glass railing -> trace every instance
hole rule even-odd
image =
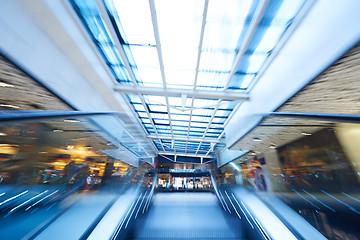
[[[0,233],[1,239],[32,239],[38,236],[46,238],[52,234],[69,234],[75,239],[90,235],[91,232],[118,200],[124,196],[123,205],[132,204],[134,199],[153,186],[154,174],[148,172],[153,167],[144,160],[151,159],[152,150],[146,138],[141,138],[135,128],[124,115],[109,113],[49,112],[23,112],[1,112],[0,117]],[[62,231],[53,231],[48,230],[58,224]],[[74,224],[79,227],[73,229]]]
[[[360,231],[358,225],[360,218],[360,116],[315,114],[281,113],[274,113],[265,117],[263,121],[236,144],[235,148],[242,150],[250,150],[247,154],[222,167],[216,177],[218,184],[222,186],[235,188],[239,186],[253,192],[285,222],[291,230],[304,236],[304,231],[296,220],[299,215],[309,223],[328,239],[360,239]],[[285,211],[284,205],[292,211]]]

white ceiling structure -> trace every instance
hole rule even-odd
[[[161,155],[173,161],[182,161],[184,156],[196,163],[211,161],[217,157],[220,166],[248,149],[232,149],[244,136],[261,121],[262,114],[275,111],[326,69],[360,40],[358,0],[335,1],[329,4],[328,0],[168,0],[15,0],[5,2],[0,9],[0,54],[9,59],[17,66],[69,104],[76,110],[91,112],[125,112],[149,148],[141,155],[148,156]],[[109,130],[117,132],[117,125],[109,124]],[[135,148],[142,150],[141,144],[134,144]]]
[[[225,146],[224,129],[235,108],[249,100],[249,92],[258,80],[258,75],[266,66],[279,47],[286,33],[309,1],[301,0],[270,1],[264,0],[241,0],[223,1],[219,0],[179,1],[155,0],[117,1],[109,0],[69,0],[116,79],[115,91],[123,95],[133,108],[133,113],[138,119],[147,135],[160,155],[166,156],[175,161],[177,156],[196,157],[210,159]]]

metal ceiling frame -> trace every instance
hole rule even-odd
[[[154,0],[149,0],[149,5],[151,13],[152,22],[157,51],[160,68],[162,79],[164,90],[166,90],[167,89],[166,82],[165,74],[161,48],[160,37],[158,27],[157,18],[156,13]],[[168,96],[166,95],[165,95],[167,111],[168,116],[169,120],[169,124],[172,138],[174,137],[173,132],[171,117],[170,113]],[[174,144],[172,144],[172,148],[176,154],[176,149]],[[160,138],[159,141],[161,141]]]
[[[195,72],[195,77],[194,81],[193,90],[194,92],[196,89],[197,81],[199,69],[201,56],[201,51],[203,43],[206,22],[208,9],[208,5],[209,1],[207,0],[205,0],[203,13],[202,24],[201,28],[199,45],[198,50],[197,62]],[[188,130],[187,134],[187,138],[189,138],[190,132],[191,123],[192,119],[193,108],[195,96],[192,96],[191,104],[191,108],[190,112]],[[187,152],[188,141],[186,142],[185,153]]]
[[[189,138],[189,132],[190,128],[192,111],[193,107],[193,102],[195,95],[203,95],[203,98],[214,98],[214,96],[209,95],[209,92],[201,91],[195,92],[196,85],[196,81],[195,79],[194,87],[193,91],[185,91],[182,89],[167,89],[162,56],[160,38],[158,27],[157,19],[154,0],[149,0],[149,4],[151,12],[151,15],[156,45],[160,67],[164,89],[161,95],[165,95],[166,101],[167,112],[169,117],[169,122],[171,133],[172,146],[171,146],[174,150],[175,160],[177,155],[174,142],[176,140],[174,137],[171,119],[170,114],[170,109],[168,99],[169,94],[174,94],[171,96],[176,96],[180,95],[183,99],[186,93],[186,96],[192,96],[192,102],[190,116],[189,121],[189,125],[187,138]],[[202,44],[207,8],[208,4],[208,0],[205,0],[205,8],[203,18],[202,28],[200,40],[202,46]],[[196,76],[197,76],[199,65],[201,50],[201,46],[199,46],[198,58]],[[187,150],[188,141],[186,143],[185,154]],[[193,141],[198,142],[194,138]],[[183,102],[183,108],[184,106],[184,100]],[[248,99],[248,97],[245,98]]]
[[[174,137],[163,135],[161,135],[155,136],[151,135],[146,136],[151,139],[158,139],[171,140],[180,141],[201,142],[218,143],[222,143],[219,139],[215,138],[194,138],[182,137],[174,136]]]
[[[236,56],[234,63],[232,67],[229,75],[226,81],[224,86],[223,91],[226,91],[228,88],[231,80],[236,72],[237,69],[243,57],[258,26],[262,18],[268,4],[268,0],[262,0],[259,4],[255,11],[254,16],[251,21],[248,29],[244,38],[244,42],[241,46],[237,55]],[[219,107],[217,106],[214,110],[209,123],[203,136],[204,138],[206,134],[211,125],[214,118]],[[202,142],[201,141],[196,152],[196,154],[197,154],[202,144]],[[219,98],[218,103],[219,104],[223,99]],[[223,132],[220,136],[222,137],[224,130]]]
[[[123,62],[127,70],[131,80],[135,87],[136,86],[138,85],[132,72],[127,58],[123,48],[115,32],[114,27],[112,24],[105,7],[104,3],[100,0],[95,0],[97,6],[99,10],[100,16],[103,18],[105,26],[108,28],[110,36],[114,42],[115,45],[119,52],[121,59]],[[143,106],[149,118],[156,135],[158,135],[157,130],[154,124],[154,122],[150,114],[147,109],[144,98],[141,94],[137,94],[137,95],[141,100]],[[164,152],[165,150],[161,140],[159,140],[161,146],[163,150]],[[135,117],[137,117],[136,114]]]
[[[123,85],[118,85],[114,86],[114,90],[118,92],[130,94],[134,94],[157,95],[166,96],[181,97],[185,96],[187,97],[216,100],[219,99],[233,101],[245,101],[249,100],[249,94],[244,92],[226,91],[225,89],[221,91],[207,90],[186,89],[174,88],[166,88],[162,89],[155,87],[150,87],[135,85],[137,86]]]
[[[103,17],[104,21],[110,21],[108,16],[106,12],[106,14],[104,14],[105,7],[101,1],[95,0],[95,2],[99,10],[100,15]],[[120,95],[125,99],[126,106],[127,105],[131,111],[133,115],[137,115],[136,114],[134,110],[129,101],[126,101],[126,96],[123,94]],[[136,118],[136,120],[140,125],[144,132],[146,132],[144,125],[142,124],[139,118]],[[139,145],[142,150],[144,151],[147,156],[151,156],[144,147],[145,146]],[[151,144],[156,153],[157,149],[158,150],[156,146],[153,141],[150,141]],[[134,139],[134,135],[133,137],[125,128],[124,131],[133,139]],[[119,50],[120,54],[126,55],[125,54],[125,53]],[[134,140],[134,143],[139,143],[138,141]],[[116,80],[114,79],[112,79],[115,84]],[[113,36],[113,32],[111,32],[112,38]],[[110,28],[109,28],[110,31],[114,30]],[[108,24],[108,22],[105,22],[105,24]],[[113,39],[117,40],[119,39],[115,38]],[[107,65],[105,62],[104,60],[104,64]],[[66,7],[69,7],[67,4]],[[111,73],[110,76],[113,76]],[[116,44],[118,43],[116,42],[115,42]]]
[[[193,154],[185,153],[187,154],[182,153],[178,153],[174,154],[176,153],[166,152],[160,152],[157,154],[162,155],[179,156],[189,157],[204,158],[209,158],[211,159],[215,157],[203,154]]]
[[[209,154],[214,151],[215,145],[221,143],[221,139],[224,134],[224,129],[217,138],[205,138],[212,124],[220,105],[224,101],[230,101],[237,102],[236,110],[242,102],[249,100],[248,92],[242,91],[228,91],[229,84],[235,73],[262,18],[268,4],[268,0],[262,0],[257,7],[243,41],[230,72],[221,91],[197,90],[197,81],[205,30],[209,1],[205,0],[202,21],[196,66],[194,83],[192,89],[185,89],[167,88],[164,66],[161,47],[160,37],[154,0],[149,0],[149,4],[153,29],[163,85],[163,89],[151,87],[140,86],[137,82],[123,47],[118,38],[105,6],[101,0],[95,0],[99,10],[100,15],[103,19],[106,26],[123,62],[132,82],[133,86],[116,84],[113,91],[120,92],[123,96],[126,94],[134,94],[138,96],[155,133],[155,135],[148,135],[148,137],[159,154],[174,155],[176,160],[176,156],[181,156],[207,158],[214,158]],[[187,137],[174,136],[173,127],[170,111],[169,96],[181,97],[183,102],[180,110],[184,110],[187,97],[191,97],[191,104],[189,118],[189,123],[187,127]],[[202,137],[190,137],[190,132],[193,114],[194,106],[195,99],[207,99],[218,100],[213,106],[213,111]],[[166,101],[166,106],[171,136],[160,135],[157,130],[156,124],[149,111],[147,103],[144,98],[143,94],[164,96]],[[186,141],[185,151],[185,154],[176,151],[175,146],[175,141]],[[195,154],[188,153],[188,142],[198,142],[199,144]],[[210,143],[210,147],[206,154],[199,154],[201,146],[204,142]],[[174,152],[172,153],[165,150],[166,145],[161,140],[171,140],[171,148]],[[159,140],[163,152],[159,151],[153,140]],[[132,112],[139,122],[142,122],[135,111],[132,107]],[[227,121],[221,125],[226,126]],[[147,132],[145,126],[141,127]],[[195,149],[190,150],[195,151]]]

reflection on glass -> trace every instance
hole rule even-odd
[[[271,203],[272,196],[281,200],[305,219],[327,238],[332,239],[357,239],[360,235],[357,223],[360,219],[360,170],[359,166],[360,132],[360,124],[352,123],[340,123],[328,121],[320,121],[300,119],[291,119],[270,117],[265,120],[242,141],[243,146],[252,144],[253,148],[249,153],[235,161],[222,167],[221,171],[225,175],[218,175],[218,182],[223,185],[230,186],[240,185],[254,192],[268,204],[276,210],[276,206]]]
[[[116,116],[100,116],[62,118],[50,120],[41,120],[30,122],[4,123],[0,125],[0,233],[3,239],[19,239],[36,233],[30,231],[44,223],[46,219],[55,221],[63,211],[77,211],[78,208],[85,207],[88,201],[97,201],[95,208],[102,209],[106,207],[127,191],[135,187],[142,186],[146,188],[151,186],[151,177],[146,175],[150,169],[150,165],[141,161],[139,165],[137,151],[142,153],[147,151],[147,147],[139,138],[137,146],[133,146],[134,140],[126,129],[121,129],[122,135],[118,136],[119,128],[109,133],[104,125],[100,126],[98,122],[111,123],[118,121]],[[31,221],[32,228],[23,227]],[[86,219],[86,214],[77,216]],[[88,212],[97,210],[89,207]],[[14,227],[18,231],[9,231]],[[99,201],[105,196],[106,201]],[[12,224],[10,228],[5,223]],[[88,219],[89,222],[97,219]],[[111,134],[116,134],[116,138]]]

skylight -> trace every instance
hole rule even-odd
[[[304,4],[305,0],[268,1],[252,0],[185,0],[181,1],[165,0],[106,0],[102,1],[88,0],[69,0],[87,29],[107,65],[112,72],[119,87],[128,86],[119,90],[132,106],[134,114],[142,124],[154,147],[162,154],[174,155],[181,153],[189,157],[214,158],[216,153],[223,147],[224,136],[223,131],[227,119],[237,104],[241,104],[247,98],[240,93],[246,94],[250,85],[255,81],[272,54]],[[235,92],[240,96],[236,99],[228,97]]]

